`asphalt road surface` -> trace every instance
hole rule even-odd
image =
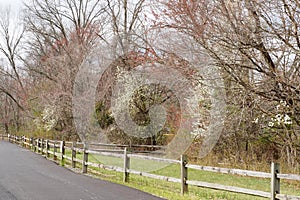
[[[75,173],[48,160],[41,156],[30,151],[4,141],[0,141],[0,200],[160,200],[162,199],[135,189],[86,176]]]

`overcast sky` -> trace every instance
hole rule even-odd
[[[0,0],[0,13],[4,8],[4,11],[6,7],[9,6],[13,14],[18,14],[18,13],[21,8],[23,4],[23,0]],[[4,55],[0,54],[0,63],[1,61],[1,60],[3,56]],[[0,38],[0,43],[2,43],[1,39]]]
[[[19,9],[21,8],[19,7],[21,7],[23,3],[22,2],[24,1],[20,0],[0,0],[0,8],[3,7],[10,6],[12,10]]]

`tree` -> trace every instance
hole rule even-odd
[[[162,73],[156,72],[156,74],[161,76],[164,74],[164,81],[170,81],[170,86],[174,87],[173,83],[172,70],[177,70],[181,75],[177,77],[177,81],[191,80],[190,85],[186,87],[186,91],[180,95],[176,94],[179,99],[190,89],[194,89],[193,86],[200,86],[202,83],[196,69],[179,56],[175,55],[166,48],[161,48],[152,41],[157,41],[157,35],[150,30],[150,25],[145,25],[139,21],[135,22],[125,21],[126,17],[127,1],[120,1],[122,6],[117,3],[113,8],[110,3],[108,6],[112,12],[114,32],[116,29],[116,46],[113,50],[117,57],[106,70],[103,75],[97,90],[99,93],[99,104],[104,105],[105,113],[109,113],[111,108],[113,114],[125,119],[134,119],[135,123],[144,126],[150,125],[153,119],[149,120],[149,109],[155,104],[159,104],[173,98],[173,113],[174,107],[180,110],[173,97],[167,96],[169,89],[162,87],[155,87],[156,84],[138,87],[137,80],[131,80],[129,75],[128,83],[125,80],[123,86],[127,84],[129,88],[135,88],[138,92],[129,97],[130,93],[124,94],[124,99],[120,98],[120,102],[128,102],[127,99],[132,98],[130,107],[131,117],[125,116],[119,116],[118,113],[125,113],[126,109],[124,107],[126,103],[119,106],[115,105],[111,105],[110,99],[115,85],[118,79],[118,69],[130,74],[140,70],[142,71],[146,69],[153,72],[155,75],[155,70],[162,69],[167,66],[171,66],[168,73]],[[139,132],[138,136],[142,135],[143,138],[146,134],[142,127],[137,127],[128,121],[120,120],[118,125],[123,124],[130,126],[126,132],[130,134]],[[162,131],[167,134],[176,132],[177,127],[173,125],[181,121],[176,118],[174,113],[174,122],[168,122],[168,125],[174,127],[172,131]],[[139,12],[132,11],[127,13],[138,13],[141,18],[150,21],[151,18],[143,17],[147,12],[147,8]],[[132,27],[122,21],[137,25],[142,28],[129,29],[125,27]],[[183,146],[184,139],[180,140],[178,136],[177,142],[172,143]],[[190,130],[193,125],[186,123],[186,130]],[[207,121],[205,124],[200,118],[203,127],[207,127]],[[171,115],[171,105],[166,111]],[[129,34],[130,37],[124,40],[124,35]],[[161,94],[161,100],[152,100],[158,98]],[[181,108],[182,113],[187,108]],[[159,96],[157,90],[162,91]],[[193,114],[198,116],[197,110]],[[117,124],[113,123],[109,124],[113,126]],[[132,19],[140,19],[138,18],[132,17]],[[119,135],[117,139],[122,138]],[[120,11],[123,6],[124,10]],[[185,136],[190,136],[190,133]],[[125,89],[122,91],[129,91]],[[103,119],[101,122],[106,121]],[[142,3],[144,1],[138,1]]]
[[[5,132],[9,133],[9,128],[13,128],[18,131],[21,125],[21,112],[24,111],[26,106],[24,100],[26,98],[26,94],[23,75],[22,70],[24,70],[21,66],[22,61],[21,58],[21,48],[22,42],[24,35],[24,28],[20,22],[18,16],[11,12],[10,8],[4,8],[0,9],[1,13],[0,20],[0,74],[0,95],[2,100],[1,107],[1,114],[2,122]],[[21,25],[16,27],[15,24]]]
[[[164,5],[169,9],[163,13],[174,23],[167,23],[168,27],[179,29],[187,34],[192,36],[215,60],[217,64],[229,74],[233,80],[250,92],[260,96],[265,99],[278,102],[285,101],[295,110],[294,121],[299,124],[298,108],[299,96],[299,72],[297,64],[298,59],[297,52],[299,51],[297,22],[298,18],[297,8],[299,7],[295,1],[274,1],[270,0],[262,2],[254,1],[197,1],[187,0],[175,3],[174,1],[164,1]],[[269,87],[262,87],[265,83]]]
[[[29,50],[27,53],[26,65],[30,74],[34,81],[35,87],[40,88],[37,93],[32,94],[37,97],[36,102],[33,106],[37,108],[39,103],[42,110],[51,110],[52,116],[48,120],[55,120],[52,129],[64,133],[68,136],[76,136],[74,128],[72,110],[72,93],[76,75],[83,60],[96,43],[97,38],[101,37],[103,25],[106,22],[104,9],[105,5],[99,0],[86,1],[80,0],[69,0],[63,1],[49,0],[45,1],[33,0],[26,5],[25,17],[26,27],[29,36],[28,45]],[[36,117],[42,117],[41,115]],[[41,120],[36,121],[41,122]]]
[[[227,87],[228,95],[234,89],[247,92],[247,107],[255,102],[255,108],[249,106],[250,110],[254,109],[261,114],[256,114],[251,117],[247,116],[245,120],[249,122],[254,121],[259,118],[260,127],[251,134],[259,133],[262,138],[266,138],[266,120],[261,116],[266,115],[270,118],[278,113],[277,107],[281,102],[285,102],[288,108],[285,109],[285,114],[291,118],[293,124],[293,128],[289,128],[285,126],[273,130],[267,140],[269,143],[274,145],[277,150],[281,148],[286,148],[286,151],[289,156],[298,154],[300,149],[299,142],[299,134],[298,130],[300,117],[299,108],[300,99],[299,92],[300,85],[299,76],[299,22],[299,2],[294,0],[240,1],[229,1],[225,0],[215,1],[209,1],[203,0],[199,1],[189,0],[180,1],[166,0],[162,0],[160,10],[155,13],[158,18],[157,25],[177,30],[193,38],[194,42],[202,46],[203,51],[207,52],[214,61],[222,70],[225,77],[230,76],[227,80]],[[294,160],[298,157],[293,156]],[[240,105],[241,100],[237,105]]]

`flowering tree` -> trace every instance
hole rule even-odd
[[[134,4],[126,1],[106,1],[94,0],[90,1],[76,0],[57,1],[53,0],[42,1],[38,0],[33,0],[26,5],[26,22],[30,37],[29,46],[30,48],[27,66],[31,75],[35,80],[36,87],[39,87],[39,98],[35,99],[42,105],[44,111],[39,112],[39,122],[43,121],[42,112],[53,113],[49,123],[55,121],[53,129],[65,132],[71,132],[75,135],[72,110],[72,96],[76,77],[83,61],[93,48],[102,44],[107,44],[112,46],[112,51],[108,54],[114,54],[115,59],[128,51],[129,45],[137,47],[143,40],[142,34],[135,29],[143,24],[140,15],[144,1],[142,0],[138,1]],[[106,54],[107,52],[99,50],[99,54]],[[110,87],[109,81],[106,85]],[[54,109],[50,112],[49,109]]]
[[[41,110],[36,117],[36,121],[46,125],[48,130],[54,130],[63,133],[68,137],[77,137],[74,129],[72,111],[72,94],[75,78],[81,63],[90,50],[96,43],[96,39],[101,37],[103,25],[105,21],[104,5],[98,0],[89,1],[77,0],[58,1],[54,0],[41,1],[39,0],[33,0],[26,5],[25,16],[26,28],[29,38],[28,42],[29,50],[27,53],[26,66],[35,86],[31,93],[35,100],[33,104],[34,108],[40,107]]]
[[[273,116],[280,114],[280,119],[274,118],[280,121],[287,119],[285,125],[293,126],[292,131],[283,132],[276,128],[277,132],[272,134],[269,143],[273,144],[277,152],[282,148],[286,148],[285,154],[292,155],[295,161],[300,150],[298,128],[300,124],[299,106],[300,102],[299,64],[299,58],[298,54],[299,48],[299,2],[294,0],[240,1],[209,1],[203,0],[199,1],[187,0],[181,1],[161,0],[159,9],[154,9],[154,13],[157,17],[157,26],[175,29],[193,38],[195,43],[201,45],[223,72],[226,81],[228,100],[231,100],[231,95],[248,98],[231,101],[233,107],[243,105],[240,111],[228,110],[236,113],[253,111],[243,121],[249,125],[245,127],[255,127],[252,131],[252,136],[248,137],[246,145],[260,137],[265,138],[265,133],[257,124],[252,122],[262,115]],[[284,101],[287,106],[283,115],[275,108]],[[245,143],[236,136],[236,140],[240,144]],[[241,95],[240,91],[246,92],[247,95]],[[259,120],[261,126],[266,125]],[[240,118],[234,118],[235,122]],[[269,125],[273,124],[272,119]],[[254,135],[259,132],[259,136]],[[249,128],[246,132],[250,132]]]

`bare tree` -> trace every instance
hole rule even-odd
[[[16,128],[14,129],[19,130],[21,122],[20,121],[21,116],[21,112],[25,107],[24,99],[26,98],[26,92],[24,86],[23,68],[21,66],[21,49],[22,41],[24,34],[24,29],[17,15],[11,12],[10,8],[5,8],[2,10],[1,8],[0,27],[0,56],[1,60],[0,67],[0,90],[2,101],[1,107],[3,111],[2,119],[6,132],[8,132],[10,126]]]
[[[127,54],[129,50],[133,50],[139,48],[146,48],[141,46],[146,43],[145,37],[146,38],[147,25],[146,23],[147,17],[145,17],[146,13],[145,9],[146,5],[145,0],[127,1],[129,0],[117,0],[109,1],[111,0],[106,0],[107,4],[107,12],[111,20],[110,29],[114,38],[115,45],[120,45],[122,54]]]
[[[71,132],[67,135],[74,134],[72,111],[72,91],[76,75],[83,60],[96,43],[97,38],[101,37],[103,30],[103,25],[106,21],[104,10],[105,6],[100,0],[85,1],[81,0],[70,0],[62,1],[50,0],[44,1],[36,0],[32,0],[31,3],[26,4],[25,16],[26,28],[29,36],[28,45],[29,50],[27,56],[26,63],[29,73],[36,83],[35,87],[40,88],[39,93],[34,93],[38,98],[39,104],[43,104],[42,109],[48,110],[53,109],[51,120],[56,119],[53,128],[61,132]]]
[[[252,110],[251,104],[256,103],[255,109],[260,113],[244,119],[249,122],[259,120],[259,128],[254,133],[260,131],[260,136],[253,135],[255,141],[261,137],[267,140],[278,151],[289,156],[293,155],[293,159],[295,160],[300,148],[296,141],[299,141],[299,124],[300,114],[299,105],[300,101],[299,60],[299,2],[294,0],[240,1],[229,1],[225,0],[215,1],[208,1],[204,0],[198,1],[188,0],[182,1],[162,0],[161,3],[160,11],[156,11],[157,17],[162,16],[157,24],[161,27],[165,27],[175,29],[192,37],[195,43],[200,44],[207,53],[213,58],[215,62],[223,71],[225,76],[229,76],[227,83],[228,95],[235,88],[239,91],[244,91],[248,93],[247,101],[245,105]],[[286,105],[286,110],[281,114],[291,118],[293,127],[278,123],[277,127],[270,128],[267,124],[279,112],[277,108],[283,101]],[[282,148],[287,149],[284,153],[280,149]],[[242,98],[239,103],[241,105]]]
[[[12,13],[9,8],[4,9],[6,10],[1,11],[2,15],[0,21],[0,34],[1,38],[0,49],[3,59],[1,64],[2,64],[1,72],[4,76],[8,76],[12,78],[17,82],[19,87],[24,90],[22,79],[20,73],[20,66],[17,62],[19,61],[20,51],[20,44],[24,34],[24,30],[23,26],[16,26],[16,24],[21,24],[17,17]],[[3,87],[3,92],[6,91]]]
[[[100,36],[103,30],[103,25],[105,22],[105,18],[103,16],[105,5],[99,0],[88,1],[78,0],[57,1],[53,0],[42,1],[34,0],[31,3],[26,5],[26,15],[25,19],[27,32],[28,30],[31,34],[30,46],[31,52],[31,56],[37,57],[38,62],[49,57],[49,54],[57,54],[68,53],[66,48],[71,42],[73,46],[75,42],[78,44],[77,51],[85,51],[93,46],[97,35]],[[47,77],[47,73],[44,73],[43,70],[33,69],[35,71],[45,76],[50,79],[54,77]],[[79,65],[75,61],[74,65]]]
[[[53,108],[55,111],[67,110],[67,112],[54,114],[53,118],[57,119],[57,125],[60,120],[63,125],[55,127],[56,129],[63,130],[65,126],[72,127],[71,101],[75,77],[85,56],[99,43],[105,43],[115,47],[116,57],[124,55],[129,52],[129,45],[134,46],[140,45],[144,38],[141,34],[145,31],[142,27],[144,22],[141,18],[141,12],[144,2],[141,0],[134,3],[125,1],[106,1],[94,0],[90,1],[76,0],[68,0],[64,1],[48,0],[44,1],[38,0],[32,0],[26,7],[25,15],[26,29],[30,38],[28,44],[28,56],[26,65],[29,70],[28,72],[35,82],[36,87],[40,87],[39,94],[40,98],[36,99],[41,104],[48,105],[43,107]],[[62,106],[67,106],[67,109],[57,109]],[[65,119],[61,115],[66,113]],[[109,82],[104,85],[109,85]],[[62,121],[68,121],[67,123]]]

